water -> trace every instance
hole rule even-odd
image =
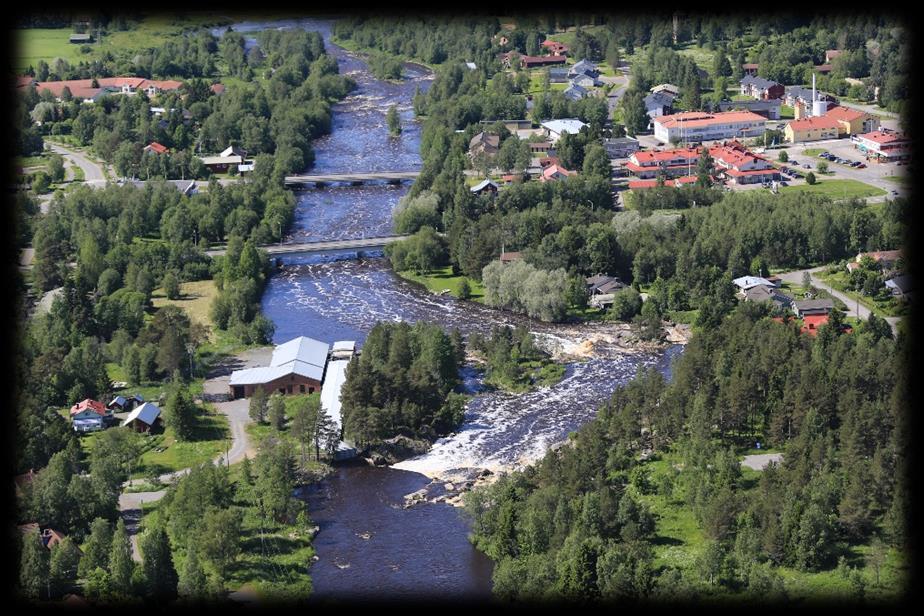
[[[667,353],[625,353],[616,343],[613,326],[598,324],[579,326],[546,324],[445,296],[437,296],[396,276],[377,252],[356,260],[354,255],[289,257],[270,280],[262,300],[263,312],[276,324],[274,343],[305,335],[325,341],[363,340],[376,321],[427,321],[468,334],[489,332],[494,325],[526,325],[545,348],[573,351],[594,340],[593,359],[569,364],[564,379],[553,387],[519,395],[480,391],[469,404],[460,430],[436,442],[429,453],[385,469],[357,465],[339,466],[331,477],[309,491],[309,511],[321,529],[314,543],[319,560],[311,568],[316,598],[485,598],[490,596],[492,563],[467,542],[468,522],[455,507],[442,503],[424,503],[404,509],[404,496],[425,487],[431,478],[458,469],[485,468],[498,472],[538,460],[548,448],[591,419],[613,390],[633,377],[640,366],[654,366],[669,375],[669,361],[680,349],[672,346]],[[405,71],[409,79],[396,84],[372,78],[363,62],[330,43],[330,21],[294,20],[269,24],[250,22],[233,26],[237,31],[250,32],[270,27],[303,27],[321,32],[341,71],[355,78],[358,90],[335,106],[332,134],[315,141],[315,172],[403,171],[420,169],[420,130],[410,105],[416,89],[426,90],[432,80],[416,68]],[[287,242],[366,237],[391,233],[392,211],[408,187],[380,184],[357,187],[340,185],[298,192],[296,218]],[[397,139],[389,138],[384,115],[391,104],[399,106],[404,133]],[[465,370],[465,386],[473,393],[481,388],[477,371]]]

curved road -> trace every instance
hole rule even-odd
[[[106,182],[106,176],[102,167],[89,159],[81,152],[67,148],[57,144],[48,142],[51,150],[61,155],[83,170],[85,182],[91,185],[104,185]]]

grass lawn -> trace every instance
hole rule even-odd
[[[911,178],[906,175],[889,175],[887,176],[882,176],[881,180],[882,179],[902,186],[909,187],[911,186]]]
[[[715,57],[715,52],[707,50],[691,42],[681,45],[677,50],[678,54],[687,56],[692,58],[698,67],[704,70],[712,76],[713,65]]]
[[[851,179],[818,179],[815,185],[802,184],[793,186],[780,187],[780,193],[791,192],[799,192],[821,194],[829,196],[836,199],[861,198],[877,196],[886,194],[885,190]]]
[[[794,108],[790,106],[784,105],[780,105],[780,119],[794,119]]]
[[[284,396],[286,421],[282,431],[278,433],[268,424],[249,423],[245,429],[251,438],[255,446],[259,446],[260,442],[268,436],[273,435],[280,434],[284,437],[288,437],[288,433],[289,424],[297,411],[306,400],[313,398],[320,400],[320,392],[316,392],[311,394],[296,394]]]
[[[177,442],[170,426],[162,434],[148,437],[152,439],[160,439],[157,444],[140,457],[137,468],[133,467],[132,478],[140,478],[152,472],[159,474],[179,470],[213,460],[225,451],[229,445],[231,437],[227,419],[224,415],[200,410],[193,440],[186,442]]]
[[[73,175],[72,181],[77,182],[81,182],[85,181],[85,173],[83,169],[79,166],[75,164],[71,164],[69,167]]]
[[[395,272],[401,277],[424,286],[433,293],[439,293],[448,289],[450,294],[458,298],[458,290],[460,282],[467,277],[452,275],[452,267],[448,266],[425,274],[417,274],[411,271]],[[471,290],[470,300],[474,301],[483,302],[484,290],[481,282],[468,278]]]
[[[816,276],[837,290],[847,295],[855,302],[859,299],[859,303],[880,317],[904,316],[907,311],[907,307],[901,304],[891,297],[885,300],[882,300],[865,296],[847,288],[848,276],[847,272],[839,272],[835,274],[829,274],[825,272],[821,272]]]
[[[218,292],[214,280],[200,280],[202,281],[185,282],[180,284],[180,298],[175,300],[167,299],[162,288],[155,289],[152,293],[152,304],[156,309],[168,305],[174,305],[184,310],[191,320],[214,329],[209,314],[211,305]],[[213,330],[210,334],[210,340],[215,340],[215,333]]]
[[[680,310],[670,311],[667,314],[667,318],[675,323],[684,324],[693,324],[696,320],[700,311],[696,308],[695,310],[679,311]]]
[[[826,151],[825,149],[821,148],[807,148],[804,150],[804,154],[809,156],[816,157],[820,154]]]

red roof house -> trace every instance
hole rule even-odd
[[[157,142],[152,142],[143,148],[144,152],[151,151],[157,154],[164,154],[169,152],[168,148]]]
[[[106,416],[109,412],[101,402],[90,399],[86,399],[70,407],[70,414],[72,416],[88,410],[95,412],[102,416]]]
[[[210,91],[217,95],[220,95],[224,93],[226,89],[225,84],[217,83],[210,86]]]
[[[800,331],[802,333],[806,333],[812,336],[816,336],[819,328],[823,325],[828,323],[829,316],[825,314],[823,315],[805,315],[803,318],[803,326]]]

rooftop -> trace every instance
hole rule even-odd
[[[656,117],[653,122],[667,128],[675,128],[681,126],[692,128],[709,126],[715,124],[719,124],[753,122],[762,124],[766,121],[764,117],[749,111],[732,111],[712,113],[712,114],[694,111]]]

